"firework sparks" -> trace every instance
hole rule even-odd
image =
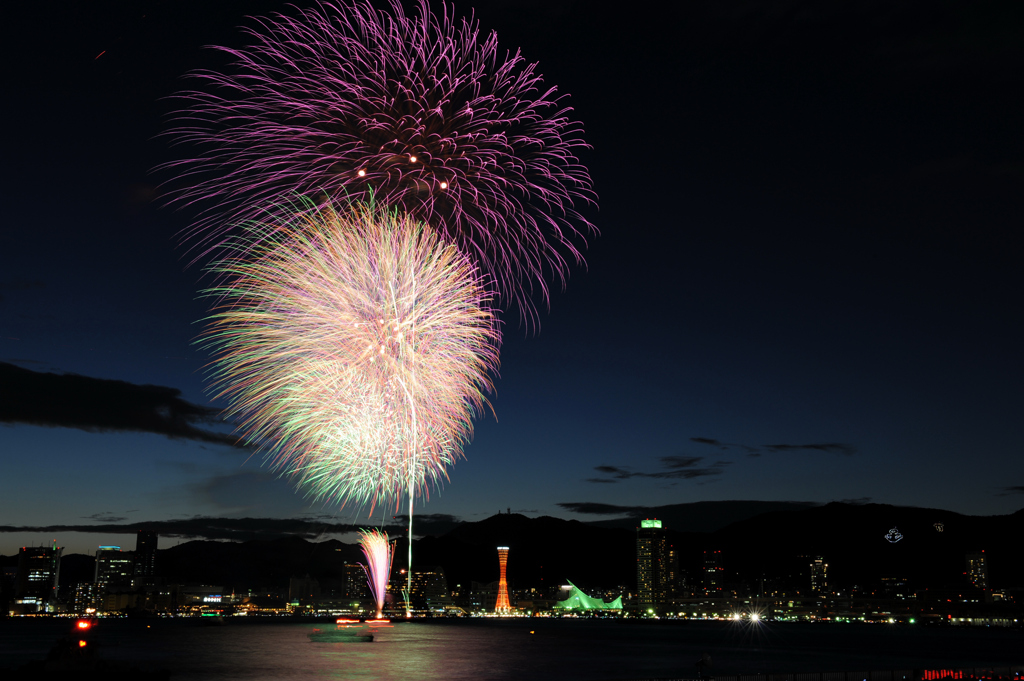
[[[489,375],[497,369],[499,336],[484,280],[468,259],[421,222],[365,204],[353,204],[342,214],[329,207],[298,211],[289,222],[254,227],[234,246],[242,256],[225,258],[214,266],[220,285],[208,292],[218,301],[204,340],[217,357],[212,378],[246,442],[262,450],[276,469],[290,475],[309,496],[328,502],[382,503],[399,500],[404,491],[412,498],[441,483],[471,434],[473,418],[487,404],[483,392],[490,389]]]
[[[584,144],[581,125],[569,118],[571,110],[554,88],[546,88],[535,68],[517,53],[499,55],[496,34],[480,35],[477,22],[456,21],[448,5],[438,17],[420,0],[416,16],[407,16],[397,0],[392,0],[390,15],[365,3],[326,5],[300,12],[295,19],[278,14],[248,32],[256,44],[244,49],[219,48],[235,60],[228,73],[195,73],[203,86],[180,95],[188,104],[171,133],[176,140],[195,144],[200,155],[166,165],[189,185],[171,194],[179,205],[206,203],[205,211],[188,236],[205,251],[222,247],[228,226],[255,217],[251,207],[270,204],[284,195],[304,195],[316,202],[376,199],[435,227],[493,276],[501,296],[532,316],[531,293],[535,289],[548,296],[547,274],[564,281],[570,260],[582,260],[579,249],[592,226],[574,206],[596,201],[590,177],[575,155]]]
[[[385,595],[390,576],[393,554],[393,547],[389,542],[387,534],[377,530],[362,530],[359,542],[367,563],[362,565],[376,607],[375,616],[378,620],[382,618]]]

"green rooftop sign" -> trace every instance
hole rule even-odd
[[[646,519],[641,521],[641,528],[653,528],[662,529],[662,521],[655,519]]]

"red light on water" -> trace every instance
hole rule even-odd
[[[352,624],[360,622],[356,619],[341,618],[336,619],[336,624]]]
[[[78,643],[79,647],[82,648],[86,647],[87,646],[87,642],[84,640],[79,640]]]
[[[93,624],[87,620],[78,620],[76,624],[77,628],[81,630],[88,630]]]

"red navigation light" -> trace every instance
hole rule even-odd
[[[87,646],[87,642],[84,640],[79,640],[78,643],[79,647],[82,648],[86,647]]]
[[[76,627],[80,630],[88,630],[92,625],[91,621],[85,620],[77,620]]]

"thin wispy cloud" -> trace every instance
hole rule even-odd
[[[666,479],[686,479],[684,480],[720,475],[725,467],[731,463],[727,461],[717,461],[709,466],[699,466],[705,457],[695,456],[667,456],[659,458],[664,470],[652,471],[639,471],[628,467],[608,465],[601,465],[594,467],[596,471],[610,477],[598,478],[586,478],[588,482],[608,484],[635,478]]]
[[[560,502],[555,505],[573,513],[592,515],[615,515],[642,514],[648,511],[651,507],[639,506],[624,506],[593,502]]]
[[[1024,494],[1024,486],[1007,486],[1000,488],[1001,492],[996,496],[1006,496],[1018,494]]]
[[[765,449],[776,452],[805,451],[832,453],[848,456],[852,455],[856,453],[856,449],[852,446],[841,443],[814,443],[812,444],[783,444],[763,445]]]
[[[122,522],[128,518],[125,516],[118,516],[108,512],[104,512],[82,517],[82,519],[92,520],[98,522],[111,523]]]
[[[817,452],[850,456],[857,454],[857,449],[849,444],[833,442],[797,444],[784,443],[757,445],[724,442],[713,438],[701,437],[691,437],[690,441],[696,444],[714,447],[721,451],[741,450],[751,457],[758,457],[766,453],[811,452]]]

